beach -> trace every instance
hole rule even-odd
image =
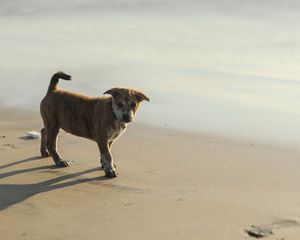
[[[30,0],[25,2],[2,0],[0,4],[0,26],[2,33],[0,44],[0,236],[5,240],[26,239],[30,240],[47,239],[55,240],[70,239],[123,239],[128,240],[185,239],[234,240],[262,238],[273,240],[298,240],[300,232],[299,187],[300,173],[300,98],[299,41],[300,3],[294,0],[284,1],[239,1],[199,0],[176,1],[124,0],[109,1],[99,0],[53,1],[49,2]],[[143,102],[134,121],[114,145],[112,150],[119,176],[113,179],[106,178],[100,166],[100,156],[97,145],[93,142],[61,131],[58,142],[59,153],[72,164],[66,168],[56,168],[52,159],[39,157],[40,140],[27,138],[26,131],[39,131],[43,126],[39,111],[39,105],[46,92],[52,74],[60,70],[72,75],[72,81],[59,81],[58,87],[91,96],[100,96],[110,88],[118,86],[134,88],[144,93],[150,98],[150,102]]]
[[[26,139],[26,131],[39,128],[42,124],[38,114],[6,109],[5,118],[0,118],[0,148],[1,156],[0,175],[1,211],[0,218],[2,223],[0,227],[1,235],[7,239],[146,239],[249,239],[244,230],[250,229],[252,225],[270,228],[273,233],[267,239],[298,239],[300,231],[299,224],[299,150],[292,146],[279,146],[253,142],[239,141],[213,136],[193,135],[174,130],[159,129],[139,124],[132,124],[122,138],[118,140],[113,149],[114,158],[120,175],[114,179],[104,178],[104,171],[100,168],[98,148],[94,142],[62,133],[59,137],[59,149],[63,157],[73,163],[67,168],[56,168],[51,158],[41,158],[39,154],[39,139]]]

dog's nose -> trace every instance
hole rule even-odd
[[[124,114],[122,115],[123,121],[127,123],[131,121],[131,119],[129,115],[130,114]]]

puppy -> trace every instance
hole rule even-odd
[[[44,123],[44,127],[41,131],[41,146],[40,150],[42,157],[47,157],[51,155],[57,167],[66,167],[70,164],[60,156],[57,150],[57,139],[60,128],[69,133],[95,141],[98,145],[100,152],[102,166],[105,172],[105,176],[112,178],[118,175],[116,170],[111,152],[112,143],[127,129],[127,124],[132,121],[139,106],[142,101],[149,101],[149,98],[142,93],[133,89],[123,88],[112,88],[104,93],[112,96],[90,97],[67,91],[62,90],[57,88],[58,79],[71,80],[71,76],[61,72],[57,72],[52,76],[48,90],[46,95],[41,102],[40,107],[40,112]]]

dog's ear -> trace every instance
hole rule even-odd
[[[140,102],[144,100],[149,102],[150,100],[146,95],[138,91],[135,91],[134,93],[136,96],[138,100],[139,102],[140,100]]]
[[[117,97],[119,94],[120,88],[113,88],[109,90],[108,89],[105,93],[104,91],[104,94],[109,94],[113,96],[113,97]]]

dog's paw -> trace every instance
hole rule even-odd
[[[60,160],[56,162],[56,166],[59,167],[68,167],[70,165],[68,161],[61,159]]]
[[[105,170],[105,176],[110,178],[114,178],[118,176],[118,172],[115,170]]]
[[[45,151],[47,152],[41,152],[41,156],[44,158],[49,157],[50,156],[49,152]]]

